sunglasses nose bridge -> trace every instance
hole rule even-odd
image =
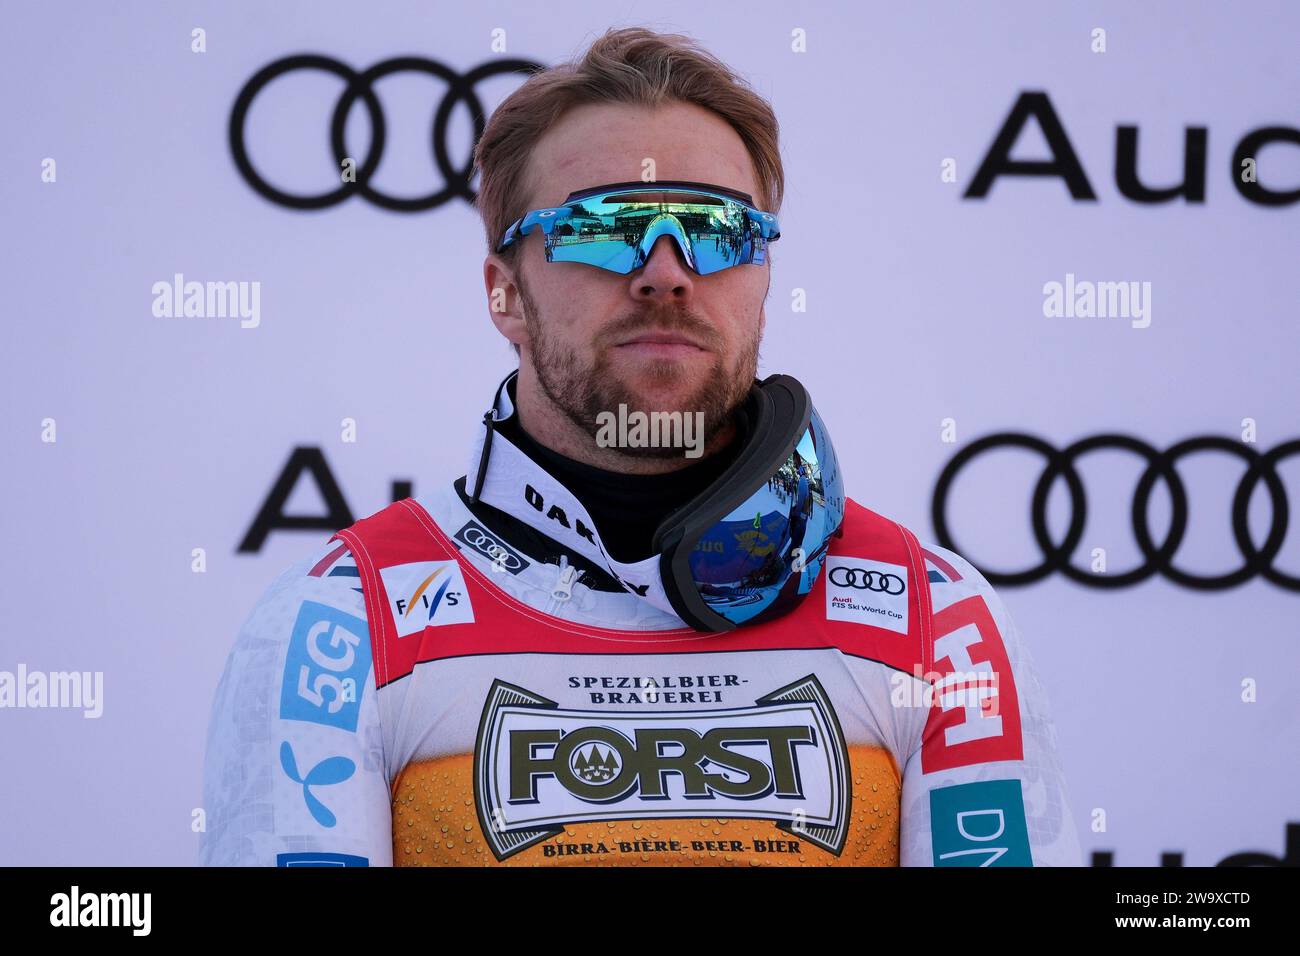
[[[664,213],[655,217],[648,226],[638,246],[638,260],[641,268],[648,261],[654,247],[661,236],[667,235],[675,242],[687,266],[698,274],[698,267],[693,245],[688,234],[678,218],[670,213]]]

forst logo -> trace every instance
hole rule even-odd
[[[994,139],[964,195],[964,199],[985,199],[998,177],[1060,177],[1075,201],[1097,201],[1097,197],[1062,123],[1045,92],[1022,92]],[[1139,204],[1160,204],[1181,198],[1190,204],[1204,204],[1207,178],[1208,128],[1197,126],[1185,126],[1181,182],[1154,187],[1141,182],[1138,173],[1139,128],[1131,125],[1116,126],[1115,162],[1115,186],[1124,197]],[[1271,189],[1257,179],[1257,160],[1262,150],[1282,143],[1300,147],[1300,130],[1283,126],[1267,126],[1248,131],[1238,141],[1223,170],[1236,190],[1246,201],[1263,206],[1286,206],[1300,202],[1300,188]],[[1034,118],[1048,146],[1050,158],[1039,160],[1014,160],[1010,157],[1029,120]]]
[[[569,709],[521,687],[497,680],[488,693],[474,750],[475,803],[485,837],[499,860],[563,832],[566,824],[619,819],[689,819],[707,815],[767,820],[815,845],[840,855],[847,839],[852,790],[848,751],[839,722],[817,677],[810,675],[756,699],[753,706],[709,710],[621,711]]]
[[[691,727],[636,727],[631,735],[603,726],[584,726],[564,732],[559,729],[511,730],[509,736],[511,754],[509,803],[536,803],[538,780],[553,778],[570,794],[587,800],[617,800],[635,793],[642,799],[666,799],[670,776],[678,775],[685,798],[706,799],[721,795],[744,801],[770,795],[786,799],[803,799],[795,751],[799,744],[815,744],[814,730],[808,726],[747,726],[717,727],[702,733]],[[750,754],[732,748],[739,744],[756,745],[766,753]],[[728,768],[745,777],[737,780],[724,772]]]
[[[570,769],[579,778],[590,783],[597,783],[609,781],[615,777],[620,768],[612,749],[602,750],[594,743],[591,747],[575,750],[575,756]]]

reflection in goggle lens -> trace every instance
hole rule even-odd
[[[745,206],[722,197],[703,196],[694,193],[650,192],[599,196],[571,203],[569,216],[544,237],[547,261],[582,263],[626,274],[642,267],[659,236],[671,235],[678,243],[688,264],[703,276],[737,264],[762,263],[767,240]]]
[[[825,543],[841,523],[844,507],[843,492],[834,451],[821,421],[814,408],[810,425],[786,462],[768,482],[701,537],[688,561],[697,589],[709,608],[738,625],[770,609],[775,613],[810,590],[825,559]]]

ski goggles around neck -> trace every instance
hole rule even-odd
[[[658,237],[668,235],[677,243],[688,266],[699,275],[708,275],[736,265],[765,263],[767,244],[781,238],[777,215],[756,209],[749,194],[712,184],[677,181],[629,182],[588,188],[571,193],[561,206],[532,210],[507,228],[495,252],[499,253],[540,226],[543,233],[546,261],[579,263],[626,275],[643,268]]]
[[[513,416],[515,371],[499,387],[495,403],[484,417],[485,430],[474,450],[467,478],[473,479],[469,500],[489,504],[532,526],[605,569],[628,590],[700,631],[719,632],[764,623],[789,613],[805,599],[816,582],[833,536],[841,535],[845,504],[843,482],[830,437],[805,388],[791,376],[777,374],[755,384],[737,412],[743,446],[725,471],[695,497],[663,519],[654,533],[651,558],[622,563],[607,553],[595,523],[579,497],[501,435],[493,439],[494,425]]]
[[[755,625],[784,616],[800,604],[815,584],[833,536],[841,535],[845,505],[843,483],[830,437],[805,388],[792,376],[776,374],[756,384],[740,411],[748,437],[739,456],[707,490],[662,521],[653,538],[665,591],[677,615],[697,630],[728,631],[743,625]]]

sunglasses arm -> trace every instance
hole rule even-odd
[[[528,234],[535,227],[540,225],[546,235],[551,234],[557,221],[564,218],[564,214],[572,212],[570,207],[562,206],[533,210],[517,221],[507,229],[497,250],[499,252],[518,239]]]

